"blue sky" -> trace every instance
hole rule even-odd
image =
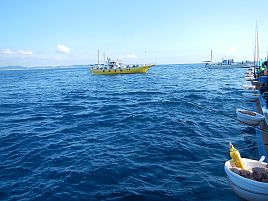
[[[115,59],[120,58],[126,63],[147,63],[151,62],[159,64],[176,63],[192,63],[201,62],[210,58],[210,52],[212,48],[215,60],[219,60],[224,57],[231,57],[237,60],[253,60],[254,37],[256,21],[259,28],[260,56],[264,58],[267,54],[268,48],[268,0],[262,0],[128,0],[47,0],[43,1],[31,0],[1,0],[0,5],[0,66],[13,65],[33,66],[54,65],[88,64],[97,62],[97,49],[101,52],[101,61],[104,55]]]

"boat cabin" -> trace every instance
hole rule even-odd
[[[221,63],[221,65],[231,65],[235,63],[233,59],[224,59]]]

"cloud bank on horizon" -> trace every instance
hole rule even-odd
[[[12,56],[10,55],[19,56],[29,56],[33,55],[33,52],[29,50],[14,50],[8,49],[4,49],[0,51],[0,54],[4,56]]]

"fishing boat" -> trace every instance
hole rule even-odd
[[[141,73],[145,73],[147,72],[149,68],[150,68],[155,65],[153,64],[148,64],[150,65],[145,64],[141,65],[125,65],[121,62],[119,60],[113,61],[112,62],[109,58],[106,65],[97,65],[91,68],[90,71],[94,74],[110,75],[119,74],[128,74]]]
[[[244,100],[247,101],[252,102],[256,102],[259,98],[259,94],[255,93],[242,93],[243,97]]]
[[[255,126],[259,125],[261,121],[265,119],[266,118],[262,115],[256,112],[254,112],[246,110],[241,109],[237,109],[236,111],[237,117],[238,120],[246,124],[250,125]]]
[[[247,68],[251,66],[251,64],[246,61],[247,62],[234,62],[234,59],[230,58],[231,59],[224,59],[220,62],[213,62],[212,59],[213,58],[212,53],[212,49],[211,52],[211,57],[210,61],[204,61],[205,63],[205,67],[213,69],[212,68],[218,69],[231,68]]]
[[[227,68],[247,68],[250,66],[246,63],[242,62],[234,62],[234,60],[232,59],[224,59],[220,62],[215,62],[217,63],[210,62],[212,63],[206,63],[206,67],[209,68],[224,68],[222,69]]]
[[[149,70],[148,69],[155,65],[156,64],[152,64],[146,65],[148,64],[138,65],[126,65],[121,62],[123,61],[117,60],[112,61],[110,58],[107,58],[107,62],[103,62],[106,64],[99,64],[99,50],[98,52],[98,64],[94,66],[90,69],[91,73],[96,74],[106,75],[123,74],[145,73]]]
[[[235,167],[232,161],[233,160],[230,160],[225,162],[224,170],[225,170],[229,184],[235,193],[242,198],[249,201],[267,201],[268,199],[268,183],[254,180],[244,177],[238,174],[231,170]],[[243,161],[248,171],[252,171],[253,168],[267,168],[267,163],[263,162],[264,158],[263,156],[259,161],[245,158],[242,158]]]

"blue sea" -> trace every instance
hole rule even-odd
[[[254,128],[240,124],[236,119],[235,109],[242,108],[252,109],[252,105],[243,102],[242,97],[245,69],[206,69],[203,64],[159,65],[153,67],[145,74],[119,75],[112,76],[92,75],[87,67],[76,67],[37,69],[0,70],[0,200],[16,201],[45,200],[93,200],[118,201],[122,200],[155,201],[159,200],[194,201],[204,200],[209,201],[238,201],[241,199],[235,195],[229,185],[224,170],[224,162],[230,159],[228,152],[228,145],[231,141],[244,157],[257,159],[257,152]]]

